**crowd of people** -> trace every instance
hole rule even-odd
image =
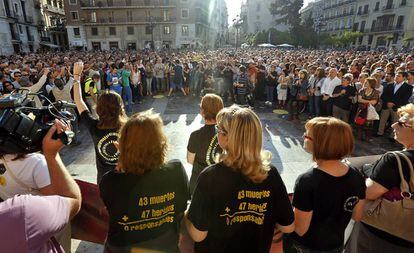
[[[406,208],[405,215],[397,216],[403,227],[413,227],[414,155],[414,114],[413,95],[414,75],[414,51],[405,53],[293,50],[248,50],[164,52],[73,52],[3,57],[0,64],[2,96],[25,90],[44,95],[33,99],[37,106],[56,100],[74,101],[77,109],[72,112],[79,117],[71,124],[57,120],[44,139],[42,154],[1,154],[0,177],[0,221],[5,227],[0,232],[4,252],[59,252],[70,229],[69,221],[79,212],[82,200],[79,188],[65,168],[58,153],[64,145],[52,135],[72,129],[78,131],[78,121],[86,126],[94,143],[98,182],[101,196],[109,215],[109,227],[104,252],[180,252],[180,234],[188,234],[194,242],[194,252],[269,252],[277,231],[283,233],[284,252],[414,252],[414,237],[410,229],[399,232],[384,226],[373,225],[364,206],[379,200],[401,202],[400,209]],[[303,136],[305,150],[312,155],[314,166],[297,178],[291,202],[278,170],[270,163],[272,154],[263,149],[262,124],[254,109],[257,104],[288,111],[288,120],[296,120],[304,115],[308,118]],[[151,110],[133,114],[133,104],[156,94],[172,96],[175,91],[201,99],[200,109],[205,125],[191,134],[187,148],[187,162],[193,165],[190,182],[180,160],[167,161],[168,143],[160,115]],[[352,155],[355,141],[352,124],[369,139],[372,131],[377,135],[384,135],[389,124],[395,140],[404,146],[404,151],[384,154],[366,177],[343,159]],[[349,240],[345,240],[345,230],[352,218],[356,222]],[[238,105],[224,106],[232,101]]]

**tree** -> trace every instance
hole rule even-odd
[[[274,0],[270,7],[270,11],[272,15],[275,15],[279,17],[275,19],[275,23],[279,24],[283,23],[291,27],[291,29],[295,27],[300,25],[301,19],[300,20],[299,10],[302,8],[303,4],[303,0]]]
[[[359,37],[363,35],[362,33],[358,31],[354,32],[347,31],[341,36],[335,37],[335,41],[338,46],[343,47],[349,47],[351,44],[353,42]]]

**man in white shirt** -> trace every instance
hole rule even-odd
[[[322,100],[321,112],[323,116],[332,116],[332,111],[333,103],[332,94],[336,86],[337,86],[341,85],[341,81],[337,76],[337,69],[335,68],[330,68],[328,77],[326,78],[325,79],[323,83],[321,88]]]

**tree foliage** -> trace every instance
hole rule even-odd
[[[271,14],[277,16],[276,20],[274,21],[278,24],[284,23],[292,28],[300,25],[301,19],[300,20],[299,10],[302,8],[303,4],[303,0],[273,0],[275,2],[271,3],[270,10]]]

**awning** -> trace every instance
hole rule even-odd
[[[52,48],[60,48],[60,46],[50,43],[42,42],[40,42],[40,45],[46,46]]]

